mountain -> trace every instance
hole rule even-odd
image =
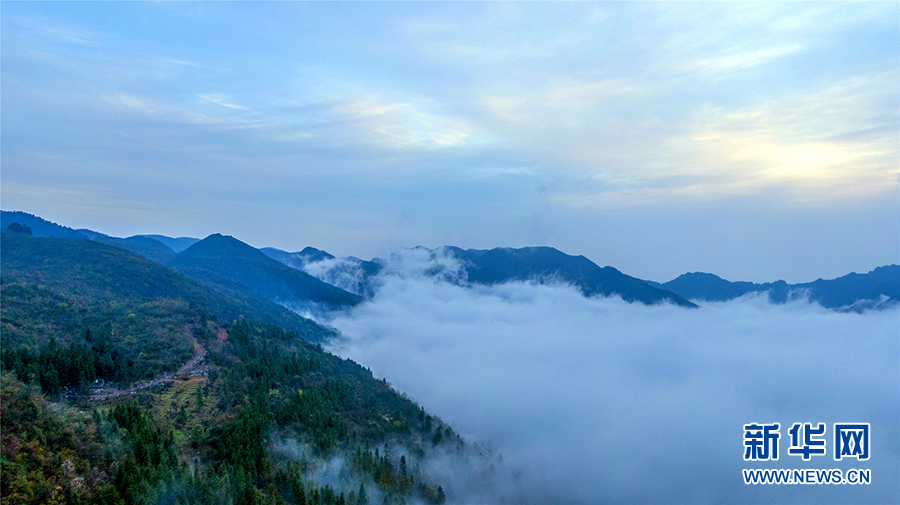
[[[97,234],[92,240],[124,249],[139,254],[144,257],[158,263],[164,263],[175,255],[175,251],[156,240],[140,237],[119,238],[109,236],[102,234]]]
[[[11,223],[16,223],[27,226],[32,229],[32,234],[37,237],[47,237],[81,239],[87,239],[88,237],[79,231],[43,219],[34,215],[19,211],[0,211],[0,227],[7,229]]]
[[[201,240],[187,237],[173,238],[162,235],[137,235],[125,238],[112,237],[92,230],[68,228],[27,213],[2,211],[2,229],[14,224],[27,227],[35,237],[69,238],[99,242],[137,253],[155,262],[168,266],[235,299],[265,298],[299,310],[320,308],[339,309],[357,304],[363,298],[371,298],[377,288],[373,279],[384,269],[384,263],[377,259],[366,261],[353,257],[338,257],[311,246],[294,253],[272,248],[256,249],[233,238],[216,234]],[[629,276],[610,266],[600,267],[583,256],[571,256],[550,247],[506,248],[479,250],[447,246],[433,251],[421,248],[433,256],[448,255],[462,262],[464,279],[447,278],[453,282],[492,284],[516,280],[558,281],[576,285],[585,296],[620,296],[627,301],[651,304],[666,302],[688,307],[697,306],[688,300],[725,301],[751,293],[765,292],[775,304],[803,296],[828,308],[844,310],[860,310],[900,303],[900,265],[888,265],[864,274],[852,273],[836,279],[790,284],[780,280],[768,283],[732,282],[709,273],[687,273],[665,283],[645,281]],[[425,275],[457,274],[438,269]]]
[[[132,244],[159,251],[169,254],[176,254],[175,250],[159,240],[148,236],[140,235],[135,235],[121,239]]]
[[[147,238],[154,240],[163,244],[172,250],[177,253],[181,252],[196,243],[200,241],[200,239],[188,237],[184,237],[172,238],[167,236],[155,234],[151,234],[149,235],[136,235],[128,238],[130,239],[141,238]]]
[[[487,250],[463,249],[447,246],[441,250],[463,262],[468,283],[494,284],[512,281],[558,281],[574,285],[586,296],[621,296],[625,301],[649,304],[670,303],[685,307],[698,307],[677,294],[667,290],[656,288],[639,279],[629,276],[610,266],[600,267],[583,256],[570,256],[552,247],[498,248]]]
[[[336,257],[325,251],[311,247],[307,247],[300,251],[293,253],[274,248],[262,248],[262,252],[271,258],[293,268],[304,271],[322,281],[365,298],[370,298],[374,295],[375,287],[371,281],[382,270],[382,265],[374,261],[367,261],[354,257]]]
[[[650,286],[647,282],[624,274],[612,267],[600,267],[583,256],[571,256],[550,247],[500,248],[490,250],[462,249],[451,245],[432,250],[420,246],[407,251],[418,251],[428,256],[423,274],[456,283],[494,284],[512,281],[554,281],[573,284],[586,296],[608,296],[617,295],[630,302],[640,302],[648,304],[671,303],[686,307],[697,306],[667,289]],[[373,281],[376,276],[384,270],[386,262],[378,259],[367,261],[352,257],[338,258],[324,251],[308,247],[299,252],[291,253],[272,248],[262,249],[266,255],[292,267],[302,270],[322,280],[368,298],[372,297],[377,287]],[[448,256],[460,262],[463,270],[458,273],[453,266],[440,262],[441,256]],[[402,253],[397,260],[402,261]]]
[[[305,265],[309,263],[325,260],[335,259],[335,256],[322,250],[311,247],[307,247],[298,252],[288,252],[280,249],[269,247],[259,249],[260,251],[273,259],[291,267],[302,270]]]
[[[824,307],[833,309],[860,310],[867,308],[879,308],[900,301],[900,265],[887,265],[875,269],[865,274],[851,273],[835,279],[828,280],[820,279],[807,283],[789,284],[782,280],[768,283],[734,282],[728,281],[713,274],[697,272],[684,274],[675,279],[660,285],[688,299],[707,301],[727,301],[751,293],[768,293],[770,300],[776,303],[783,303],[790,299],[805,296]]]
[[[108,504],[145,503],[367,503],[367,496],[391,498],[388,502],[442,504],[448,497],[428,471],[454,454],[459,462],[479,457],[479,447],[468,448],[454,431],[362,366],[324,351],[315,341],[334,332],[258,296],[259,306],[233,299],[139,255],[98,241],[35,237],[27,233],[4,230],[0,232],[3,347],[0,351],[0,430],[3,434],[0,492],[3,502],[29,504],[60,503]],[[270,324],[270,310],[284,314],[286,326]],[[334,461],[341,461],[340,479],[332,479]]]
[[[134,252],[154,261],[161,263],[169,259],[176,252],[157,240],[138,237],[121,238],[113,237],[88,229],[74,229],[56,224],[34,215],[17,211],[0,211],[0,223],[3,229],[7,229],[11,223],[18,223],[29,227],[32,231],[33,236],[42,237],[62,238],[98,241]]]
[[[142,300],[151,305],[162,300],[170,303],[207,307],[211,316],[227,322],[242,317],[264,324],[274,324],[302,334],[313,340],[321,340],[331,334],[320,332],[314,323],[267,299],[244,290],[229,290],[219,293],[163,266],[123,249],[94,241],[35,237],[3,230],[0,240],[0,272],[4,292],[3,311],[12,310],[11,299],[5,296],[9,289],[23,290],[26,285],[29,296],[39,302],[45,295],[51,299],[59,298],[56,308],[38,319],[44,324],[61,328],[78,328],[81,320],[96,317],[110,319],[112,313],[122,315],[114,308],[127,300]],[[18,335],[18,326],[3,332],[4,342]],[[23,340],[34,339],[33,329],[22,328]],[[53,319],[58,312],[61,319]]]
[[[328,259],[333,259],[336,257],[325,251],[308,246],[299,252],[294,254],[298,257],[303,259],[307,263],[320,261]]]
[[[880,302],[884,299],[897,301],[900,297],[900,265],[887,265],[875,269],[865,274],[858,274],[854,272],[838,278],[829,280],[818,279],[814,282],[791,285],[792,289],[808,290],[810,299],[828,308],[852,308],[865,302]]]
[[[783,281],[760,284],[749,282],[731,282],[709,273],[695,272],[684,274],[673,280],[659,285],[663,288],[674,292],[688,299],[707,301],[726,301],[753,292],[769,292],[770,298],[773,302],[786,302],[788,291],[788,284]]]
[[[318,306],[330,309],[339,309],[355,305],[361,301],[360,297],[324,282],[302,271],[292,268],[272,259],[262,252],[232,237],[219,234],[214,234],[194,244],[172,258],[166,265],[207,285],[216,287],[223,286],[223,282],[242,284],[259,295],[294,308],[314,308]]]

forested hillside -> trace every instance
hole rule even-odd
[[[2,236],[2,481],[2,503],[91,503],[328,504],[442,502],[452,493],[421,470],[419,463],[436,453],[477,452],[441,422],[357,364],[325,352],[316,342],[332,332],[297,315],[276,326],[280,314],[257,304],[223,295],[135,254],[92,241],[35,237],[5,230]],[[323,474],[323,466],[338,470]]]

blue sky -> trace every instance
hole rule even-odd
[[[687,271],[710,271],[733,280],[800,282],[900,262],[900,6],[896,3],[169,3],[3,3],[0,13],[2,208],[35,213],[60,223],[124,236],[145,232],[202,237],[218,231],[257,245],[293,250],[311,245],[339,255],[371,257],[401,246],[453,244],[462,247],[550,245],[640,277],[664,281]]]

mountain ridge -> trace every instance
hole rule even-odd
[[[832,279],[819,278],[812,282],[789,284],[782,280],[764,283],[756,283],[744,281],[729,281],[711,273],[699,272],[686,273],[660,285],[688,299],[713,302],[730,300],[751,293],[767,293],[772,303],[783,303],[790,299],[805,296],[826,308],[856,310],[867,308],[877,308],[885,304],[900,302],[900,264],[878,266],[864,275],[854,272]]]
[[[160,264],[172,267],[207,285],[235,295],[242,289],[299,310],[338,309],[350,307],[373,297],[378,287],[374,280],[388,263],[378,258],[367,261],[352,257],[338,257],[309,245],[296,253],[270,247],[257,249],[233,237],[215,233],[202,240],[188,237],[171,238],[164,235],[136,235],[122,239],[86,229],[76,230],[21,211],[2,211],[2,225],[4,229],[13,223],[29,226],[35,236],[88,240],[103,243],[134,252]],[[625,301],[650,304],[671,303],[685,307],[697,307],[691,300],[703,302],[727,301],[751,293],[766,293],[773,303],[784,303],[791,299],[805,296],[825,307],[838,310],[862,310],[900,303],[900,275],[897,264],[880,266],[865,274],[850,273],[834,279],[818,279],[812,282],[789,284],[782,280],[763,283],[726,280],[712,273],[690,272],[664,283],[634,278],[611,266],[601,267],[583,255],[570,255],[549,246],[535,246],[519,248],[465,249],[449,245],[434,249],[416,247],[433,255],[446,254],[464,263],[465,283],[488,284],[511,281],[564,282],[574,285],[585,296],[621,296]],[[439,273],[426,271],[426,276]]]
[[[178,254],[195,243],[200,241],[200,239],[191,237],[179,237],[175,238],[158,234],[144,234],[142,235],[135,235],[128,238],[149,238],[164,244]]]
[[[669,303],[695,309],[697,305],[668,290],[656,288],[611,266],[601,267],[582,255],[577,256],[569,255],[549,246],[536,246],[521,248],[496,248],[488,250],[464,249],[445,245],[443,249],[464,262],[468,281],[483,284],[495,284],[509,281],[552,280],[567,282],[578,288],[584,296],[619,296],[628,301],[648,304]]]
[[[261,296],[297,308],[307,304],[320,305],[330,309],[346,308],[358,304],[362,299],[358,296],[322,281],[300,270],[289,267],[269,257],[261,251],[233,237],[216,233],[205,238],[172,257],[166,265],[211,286],[216,284],[212,277],[198,275],[198,271],[210,272],[221,278],[244,285]]]

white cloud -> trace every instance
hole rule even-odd
[[[427,111],[427,106],[410,102],[394,102],[382,100],[373,94],[364,94],[345,101],[337,108],[337,112],[346,116],[353,122],[353,126],[363,132],[373,142],[396,149],[448,147],[463,144],[470,136],[470,127],[461,119]]]
[[[605,186],[599,191],[592,191],[589,185],[576,192],[555,192],[550,200],[563,206],[587,208],[609,208],[653,205],[661,203],[726,200],[738,196],[778,191],[789,203],[818,206],[868,198],[897,191],[900,173],[897,161],[900,154],[896,140],[900,119],[895,88],[897,72],[879,74],[846,79],[807,93],[794,93],[742,108],[705,105],[696,111],[684,132],[670,132],[655,141],[654,150],[631,150],[632,160],[612,158],[609,152],[586,151],[584,160],[595,158],[597,165],[611,162],[613,166],[599,171],[594,179]]]
[[[364,270],[360,261],[354,258],[348,258],[334,257],[295,266],[309,274],[325,282],[361,296],[368,296],[370,290]]]
[[[586,299],[571,288],[514,283],[490,287],[466,288],[427,279],[388,277],[373,301],[331,321],[346,337],[336,351],[367,366],[472,439],[496,447],[506,463],[492,493],[456,496],[457,502],[530,503],[843,503],[897,502],[900,494],[895,475],[900,471],[897,386],[900,321],[896,310],[859,315],[834,313],[803,301],[775,307],[761,297],[707,305],[698,310],[625,303],[619,299]],[[792,422],[858,422],[872,422],[873,458],[864,464],[877,477],[870,486],[745,486],[740,479],[742,467],[850,468],[829,458],[803,462],[800,458],[783,456],[777,464],[748,464],[743,461],[742,424],[753,422],[782,422],[782,437]],[[504,480],[506,470],[519,476],[513,486]]]
[[[746,47],[731,48],[713,56],[700,58],[687,64],[684,71],[697,71],[708,74],[712,74],[740,69],[746,69],[761,65],[780,58],[794,54],[803,49],[803,45],[795,44],[788,44],[766,48]]]
[[[231,109],[238,109],[246,113],[238,115],[220,115],[213,113],[203,113],[186,106],[176,105],[132,93],[119,93],[105,96],[105,101],[120,111],[141,116],[145,119],[161,122],[167,122],[210,127],[225,130],[257,130],[275,125],[277,120],[254,113],[243,107],[224,102],[216,101],[216,95],[201,95],[203,101]]]
[[[219,94],[205,94],[203,95],[197,95],[200,99],[223,107],[246,111],[249,110],[248,108],[243,106],[227,102],[228,98],[223,95]]]

